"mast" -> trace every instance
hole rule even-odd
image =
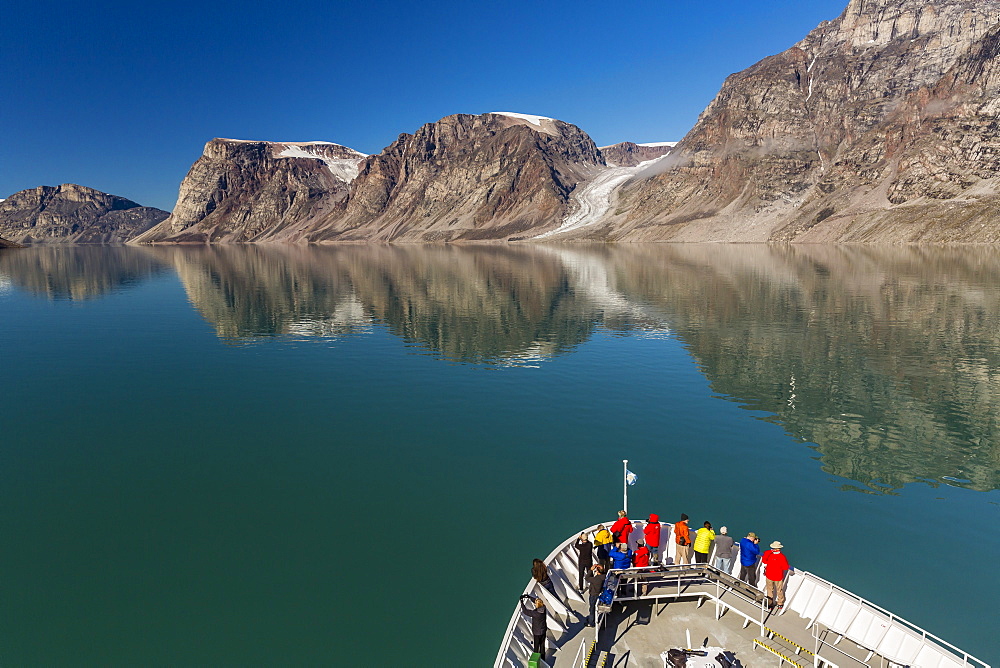
[[[627,516],[628,508],[628,481],[627,479],[628,475],[628,471],[627,467],[628,461],[626,458],[623,462],[623,509]]]

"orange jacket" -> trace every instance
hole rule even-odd
[[[682,520],[677,522],[674,526],[675,540],[678,545],[690,545],[690,537],[688,525],[686,520]]]

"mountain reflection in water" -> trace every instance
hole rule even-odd
[[[154,258],[130,248],[107,246],[86,246],[52,247],[39,246],[25,249],[10,250],[0,253],[0,277],[32,295],[54,299],[81,300],[98,298],[138,284],[169,269]]]
[[[793,437],[815,446],[824,470],[860,484],[845,487],[880,494],[919,480],[989,491],[1000,487],[1000,252],[985,248],[723,245],[544,246],[337,246],[158,247],[131,249],[31,249],[0,254],[0,276],[34,295],[98,296],[173,266],[191,302],[226,342],[248,342],[270,337],[329,337],[362,335],[376,325],[449,361],[496,366],[540,361],[571,352],[597,332],[670,334],[682,341],[717,393],[783,426]]]

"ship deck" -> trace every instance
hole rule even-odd
[[[648,593],[640,597],[620,597],[603,619],[599,629],[585,626],[588,604],[571,600],[568,606],[567,632],[558,646],[550,640],[549,665],[581,666],[589,651],[593,656],[588,665],[597,665],[602,652],[608,653],[603,665],[620,667],[635,666],[663,666],[661,653],[672,648],[696,649],[717,648],[706,658],[713,659],[722,648],[733,653],[744,666],[775,667],[793,662],[805,666],[813,665],[813,652],[816,648],[816,640],[797,615],[787,618],[724,590],[709,582],[698,582],[696,571],[691,571],[693,577],[682,578],[680,588],[673,584],[649,585]],[[837,645],[852,660],[844,660],[841,665],[865,665],[867,651],[847,640]],[[784,658],[763,647],[770,647]]]
[[[598,607],[597,628],[586,626],[588,598],[577,591],[578,572],[574,538],[564,541],[546,560],[556,593],[549,592],[532,580],[523,592],[540,597],[546,605],[549,631],[544,665],[583,668],[667,666],[663,656],[669,649],[705,650],[706,656],[689,656],[686,667],[723,665],[714,658],[725,649],[743,666],[814,666],[836,668],[911,666],[915,668],[989,668],[988,664],[870,602],[806,571],[790,571],[785,583],[785,607],[769,610],[761,590],[707,564],[674,565],[669,544],[660,545],[669,565],[611,571],[605,585],[615,593],[612,605]],[[526,665],[531,653],[530,624],[518,607],[511,618],[494,668],[518,668]]]

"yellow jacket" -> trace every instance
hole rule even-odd
[[[596,533],[594,541],[595,545],[599,545],[611,543],[614,540],[611,534],[606,528]]]
[[[703,527],[697,530],[693,547],[694,551],[707,554],[711,550],[711,545],[716,536],[715,532],[711,529]]]

